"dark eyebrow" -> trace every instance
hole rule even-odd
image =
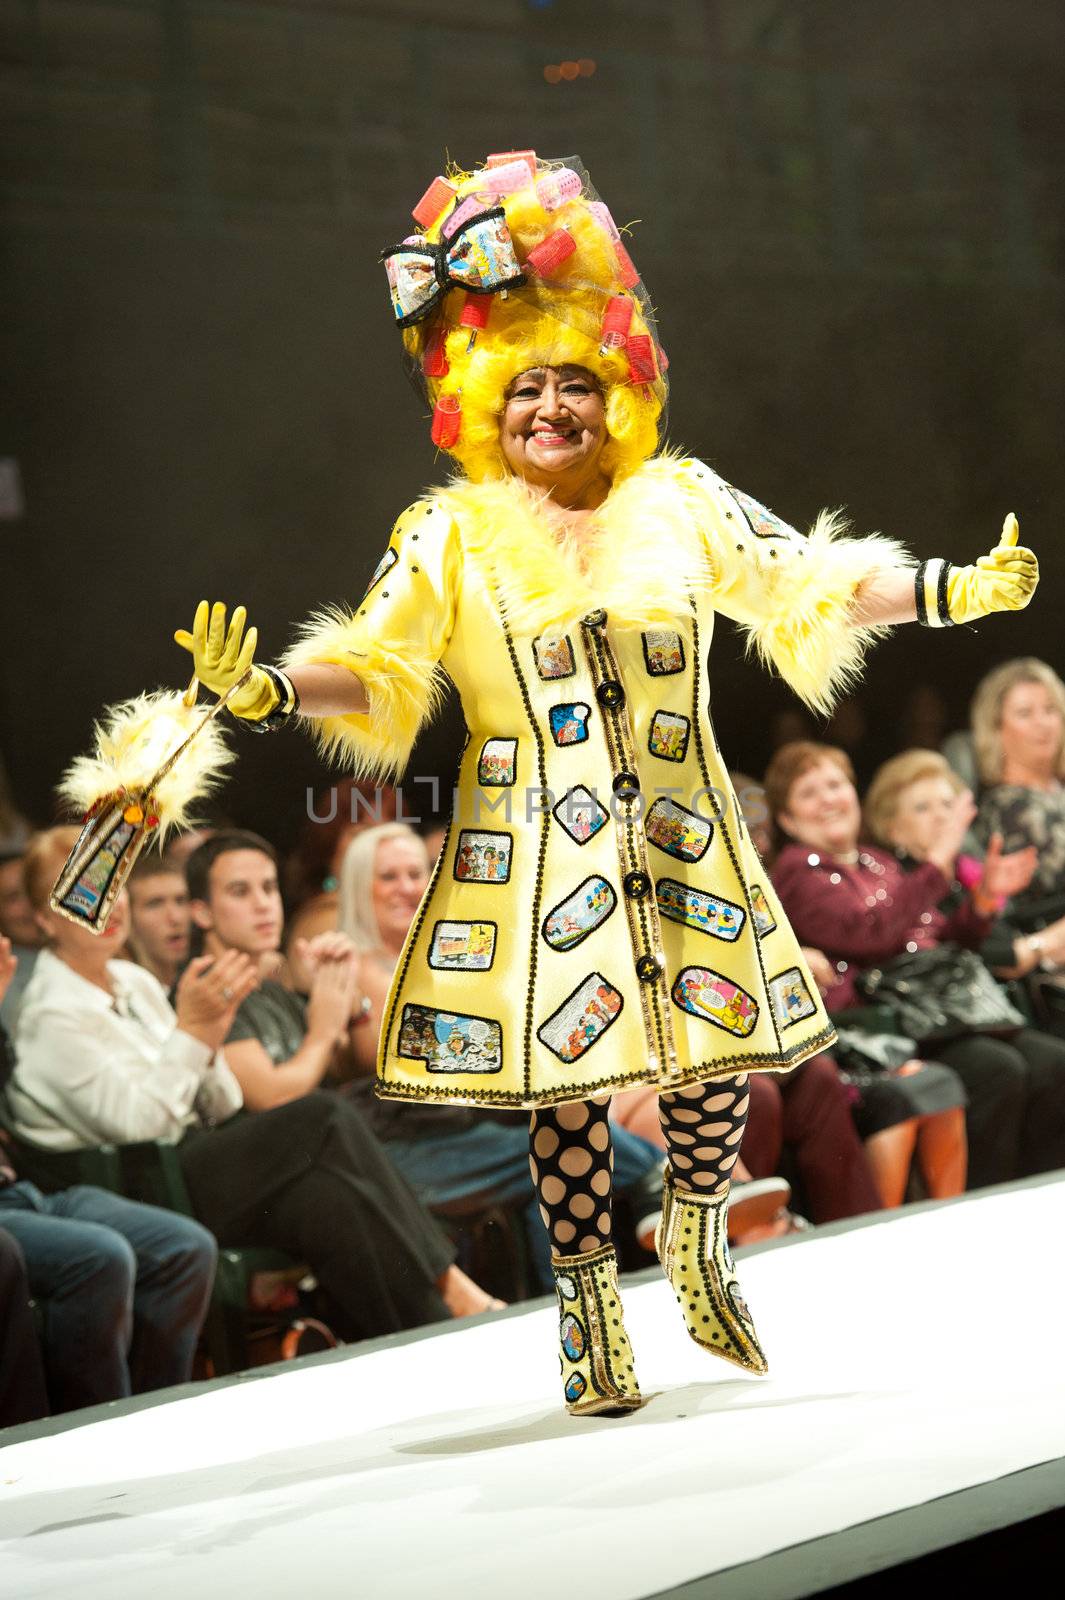
[[[594,375],[578,365],[565,364],[557,369],[561,382],[579,381],[595,389],[600,387]],[[547,369],[542,366],[526,371],[516,376],[511,382],[506,391],[508,396],[524,383],[531,382],[543,382]]]

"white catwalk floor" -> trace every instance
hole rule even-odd
[[[13,1600],[77,1594],[81,1600],[394,1597],[538,1599],[548,1593],[627,1600],[652,1595],[810,1543],[1065,1456],[1065,1388],[1059,1358],[1065,1309],[1060,1243],[1065,1234],[1064,1176],[770,1249],[746,1258],[740,1273],[773,1369],[768,1379],[747,1378],[689,1343],[664,1279],[629,1284],[625,1303],[641,1381],[651,1404],[624,1420],[568,1418],[559,1407],[554,1312],[541,1306],[426,1338],[342,1353],[241,1381],[176,1391],[173,1399],[0,1448],[0,1589]],[[729,1588],[727,1571],[707,1593],[810,1593],[786,1580]]]

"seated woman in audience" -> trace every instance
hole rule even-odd
[[[393,1160],[430,1207],[480,1194],[524,1206],[528,1246],[542,1289],[552,1289],[549,1237],[539,1216],[528,1158],[528,1119],[525,1113],[496,1115],[478,1108],[378,1100],[372,1086],[378,1041],[391,977],[428,881],[430,867],[425,841],[404,823],[392,823],[364,830],[350,840],[340,869],[339,923],[358,948],[360,1003],[350,1037],[354,1077],[349,1085]],[[629,1195],[638,1222],[653,1210],[656,1221],[661,1202],[661,1153],[647,1140],[623,1129],[616,1131],[613,1146],[615,1190]],[[466,934],[467,948],[448,950],[441,959],[477,964],[474,936]]]
[[[26,859],[26,886],[49,944],[40,954],[20,1012],[15,1071],[7,1094],[17,1136],[50,1150],[71,1150],[102,1143],[165,1139],[176,1144],[193,1207],[223,1246],[268,1245],[309,1264],[330,1304],[330,1322],[343,1339],[384,1334],[484,1308],[486,1297],[454,1266],[454,1248],[387,1158],[356,1107],[329,1093],[314,1093],[255,1115],[239,1115],[243,1095],[221,1049],[238,1007],[259,981],[254,961],[236,950],[193,960],[177,985],[173,1009],[158,981],[142,968],[116,958],[128,929],[128,905],[120,896],[107,933],[99,937],[48,909],[48,893],[79,832],[78,828],[55,828],[32,840]]]
[[[861,810],[848,757],[833,747],[803,741],[776,753],[765,780],[776,824],[789,841],[777,857],[772,878],[800,939],[823,949],[838,973],[828,1005],[834,1012],[865,1003],[855,984],[859,974],[900,954],[949,942],[977,948],[986,936],[1001,896],[1007,892],[1016,866],[1000,856],[985,863],[984,878],[972,889],[952,891],[956,861],[972,814],[971,798],[956,796],[950,824],[929,850],[928,859],[907,873],[893,853],[876,846],[860,847]],[[1065,1044],[1027,1028],[1008,1039],[971,1034],[935,1046],[935,1060],[953,1067],[968,1096],[969,1183],[975,1187],[1057,1167],[1065,1160]],[[955,1192],[960,1164],[957,1139],[950,1133],[960,1096],[927,1061],[922,1071],[898,1073],[890,1082],[909,1100],[910,1116],[923,1118],[917,1134],[917,1159],[930,1195]]]
[[[1048,665],[1035,658],[1020,658],[997,667],[982,680],[973,699],[971,714],[974,745],[982,784],[975,832],[983,845],[997,835],[1008,853],[1034,846],[1037,858],[1029,884],[1013,894],[985,955],[997,970],[1011,977],[1051,975],[1065,967],[1065,683]],[[1065,1031],[1065,991],[1057,997],[1045,979],[1039,989],[1048,1002],[1048,1023],[1057,1032]]]

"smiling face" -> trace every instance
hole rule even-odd
[[[598,475],[600,457],[607,438],[603,395],[592,374],[579,366],[533,368],[518,375],[509,386],[500,425],[500,438],[503,454],[512,471],[534,486],[555,490],[562,485],[593,480]]]
[[[1061,713],[1053,695],[1043,682],[1028,681],[1015,684],[1003,697],[1000,720],[1000,735],[1005,762],[1050,774],[1055,770],[1064,732]]]
[[[832,855],[850,852],[857,846],[861,816],[857,793],[851,780],[835,761],[825,757],[809,768],[792,783],[785,808],[779,815],[779,823],[794,840],[822,854]]]
[[[883,829],[893,847],[923,862],[940,841],[951,824],[957,800],[957,788],[946,777],[930,775],[918,778],[898,791],[893,815]]]
[[[425,849],[421,841],[400,837],[382,840],[377,848],[374,862],[373,907],[382,944],[387,949],[401,946],[416,912],[428,880],[428,869]]]

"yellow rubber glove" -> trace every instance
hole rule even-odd
[[[1030,602],[1039,580],[1038,560],[1033,551],[1018,544],[1019,529],[1016,517],[1011,513],[1005,519],[999,544],[988,554],[973,564],[951,570],[946,585],[946,600],[951,622],[958,624],[968,623],[994,612],[1023,609]]]
[[[228,709],[237,717],[252,721],[262,721],[280,704],[280,695],[268,675],[252,663],[257,642],[257,629],[252,626],[244,637],[247,614],[243,606],[236,607],[227,630],[225,604],[201,601],[197,607],[192,632],[177,630],[174,635],[175,641],[193,655],[195,676],[217,695],[224,695],[251,667],[252,675],[248,682],[228,703]]]

